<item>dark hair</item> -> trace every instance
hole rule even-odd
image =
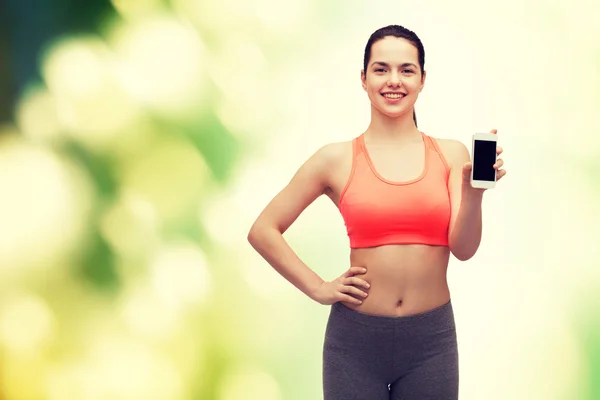
[[[406,39],[416,47],[418,51],[418,60],[421,70],[421,74],[423,74],[425,61],[425,51],[422,43],[418,36],[412,31],[402,26],[396,25],[390,25],[379,29],[372,33],[366,45],[364,55],[364,72],[366,77],[368,63],[370,59],[372,46],[377,41],[389,36],[393,37]],[[417,123],[416,114],[413,109],[413,119],[416,125]]]

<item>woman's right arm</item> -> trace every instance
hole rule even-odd
[[[337,289],[334,294],[332,287],[324,288],[324,280],[312,270],[300,259],[283,238],[283,234],[305,209],[321,195],[325,192],[329,185],[328,172],[332,170],[340,151],[336,144],[328,144],[319,149],[300,167],[291,180],[269,203],[256,220],[249,231],[248,240],[256,251],[281,275],[310,298],[321,303],[330,303],[338,299],[356,303],[358,301],[345,293],[351,292],[357,294],[359,289],[342,284],[342,279],[334,284]],[[359,282],[358,278],[352,278],[346,277],[344,282]],[[361,272],[353,270],[352,275]]]
[[[302,212],[324,192],[328,186],[327,171],[331,166],[331,145],[326,145],[313,154],[299,169],[288,184],[271,200],[255,221],[248,234],[248,240],[255,250],[281,275],[296,287],[312,299],[316,290],[323,281],[320,277],[305,264],[300,259],[283,238],[283,234]]]

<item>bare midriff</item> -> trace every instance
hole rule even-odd
[[[351,266],[362,267],[366,268],[366,273],[354,276],[365,280],[370,284],[370,288],[357,287],[369,295],[365,298],[353,295],[364,302],[359,305],[342,302],[348,307],[362,313],[375,315],[394,316],[404,316],[422,313],[447,303],[450,299],[450,295],[447,280],[447,270],[450,252],[447,246],[409,245],[388,245],[370,248],[360,248],[351,250],[350,258]]]

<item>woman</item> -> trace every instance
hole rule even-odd
[[[435,139],[418,130],[413,106],[425,84],[424,49],[416,33],[394,24],[380,29],[372,34],[366,46],[361,81],[371,103],[371,121],[366,131],[351,141],[325,144],[303,164],[286,187],[270,202],[254,223],[248,236],[250,243],[276,271],[312,299],[323,305],[332,305],[326,331],[323,353],[323,387],[325,400],[434,399],[458,399],[458,356],[456,330],[446,275],[450,254],[463,261],[471,258],[479,246],[482,228],[481,206],[484,190],[472,188],[469,181],[471,165],[468,149],[460,141]],[[303,210],[322,194],[326,194],[336,205],[343,216],[350,241],[350,268],[334,281],[326,282],[300,260],[282,236]],[[504,176],[503,161],[499,158],[495,165],[498,180]]]

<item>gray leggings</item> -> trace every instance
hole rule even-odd
[[[324,400],[457,400],[459,379],[457,340],[453,310],[450,302],[423,313],[399,317],[370,315],[353,310],[338,302],[332,305],[326,329],[323,351],[323,386]]]

